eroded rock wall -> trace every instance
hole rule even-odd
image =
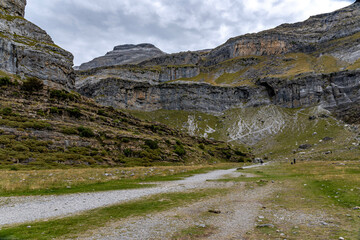
[[[23,18],[26,1],[8,0],[1,0],[0,7],[4,11],[0,11],[0,54],[1,58],[0,63],[0,69],[11,74],[16,74],[22,77],[36,77],[43,80],[46,84],[54,87],[72,89],[74,88],[75,80],[74,72],[72,68],[73,62],[73,55],[54,44],[50,36],[43,30],[34,24]]]

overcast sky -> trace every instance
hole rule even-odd
[[[355,1],[347,0],[28,0],[25,17],[48,32],[56,44],[73,53],[75,57],[75,66],[88,61],[96,57],[103,55],[117,45],[124,44],[152,43],[164,51],[170,53],[191,50],[213,48],[223,43],[229,38],[248,33],[256,32],[277,26],[283,23],[289,23],[306,20],[309,16],[332,11],[346,6]]]

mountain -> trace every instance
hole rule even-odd
[[[303,22],[292,24],[285,24],[273,29],[254,34],[249,34],[233,38],[222,45],[210,51],[186,52],[160,56],[132,65],[118,65],[77,71],[76,88],[81,94],[95,99],[98,103],[108,106],[145,111],[153,111],[161,109],[172,110],[186,110],[219,113],[232,108],[248,108],[260,106],[273,105],[288,108],[310,107],[317,106],[329,110],[338,117],[349,122],[359,122],[359,110],[360,30],[360,4],[356,2],[348,7],[329,13],[311,17]]]
[[[208,140],[186,134],[163,125],[140,120],[125,112],[109,107],[100,106],[93,101],[71,90],[74,86],[74,74],[72,68],[72,55],[68,52],[55,45],[46,32],[24,19],[25,0],[0,0],[0,56],[0,168],[11,168],[15,170],[19,167],[35,169],[42,168],[60,168],[69,166],[142,166],[214,163],[221,161],[231,161],[238,162],[250,161],[254,157],[246,150],[241,150],[224,142]],[[143,44],[135,46],[117,46],[110,55],[123,56],[125,62],[143,60],[164,54],[151,45]]]
[[[0,0],[0,7],[0,70],[7,73],[19,75],[24,79],[27,77],[35,77],[44,81],[47,85],[61,88],[74,89],[75,76],[72,68],[73,62],[73,55],[54,44],[50,36],[42,29],[30,22],[24,19],[26,0]]]
[[[89,62],[81,64],[78,70],[85,70],[102,67],[111,66],[130,64],[135,64],[156,57],[166,54],[157,48],[153,45],[144,43],[144,44],[135,45],[129,44],[125,45],[121,45],[114,47],[113,51],[108,52],[105,56],[99,57]]]

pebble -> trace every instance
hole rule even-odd
[[[270,228],[274,228],[274,225],[272,224],[260,224],[262,225],[258,225],[257,227],[262,228],[269,227]]]
[[[216,209],[210,209],[212,210],[208,210],[208,212],[216,214],[220,214],[222,212],[220,210]]]
[[[258,216],[259,219],[264,219],[264,216]]]
[[[346,240],[342,237],[339,237],[339,240]]]

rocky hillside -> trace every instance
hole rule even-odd
[[[73,55],[54,44],[51,38],[46,32],[24,18],[26,0],[0,0],[0,70],[12,74],[18,74],[23,80],[27,77],[35,77],[43,80],[47,85],[60,88],[65,88],[70,89],[74,87],[74,75],[72,67],[73,63]]]
[[[360,3],[356,2],[350,6],[331,13],[314,16],[301,23],[285,24],[273,29],[255,34],[249,34],[231,39],[221,46],[210,51],[186,52],[153,58],[137,64],[97,68],[77,72],[76,88],[83,95],[94,98],[98,103],[109,106],[147,111],[162,109],[173,110],[190,110],[219,113],[227,109],[238,107],[255,107],[261,105],[275,105],[288,108],[319,106],[331,111],[339,117],[350,122],[359,122],[359,116],[360,62]]]
[[[33,168],[75,166],[142,166],[196,164],[227,161],[240,162],[251,160],[253,156],[245,149],[241,150],[223,142],[207,140],[203,138],[194,137],[163,125],[142,121],[128,114],[110,107],[101,107],[92,101],[76,93],[45,87],[35,79],[28,81],[26,85],[19,85],[20,78],[16,76],[0,77],[0,167],[20,166]]]

